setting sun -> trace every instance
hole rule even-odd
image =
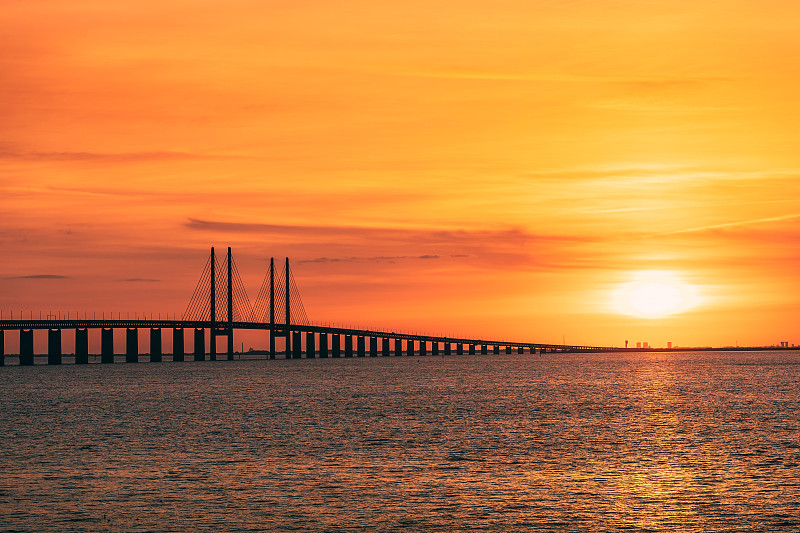
[[[633,274],[634,281],[626,283],[614,291],[613,296],[614,309],[619,313],[647,318],[658,318],[683,312],[694,307],[701,301],[696,287],[682,281],[678,274],[667,271],[640,271]]]

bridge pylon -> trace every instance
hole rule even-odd
[[[210,333],[209,354],[211,360],[215,360],[217,356],[216,338],[222,336],[227,337],[227,359],[233,359],[234,343],[233,336],[234,322],[248,320],[252,314],[252,308],[231,252],[231,248],[227,247],[227,255],[222,265],[218,262],[214,247],[211,247],[210,254],[191,299],[183,316],[184,320],[207,322]]]
[[[292,325],[309,325],[309,321],[290,267],[288,256],[281,271],[276,270],[274,258],[270,258],[270,266],[254,303],[251,321],[270,324],[270,359],[276,358],[276,338],[283,337],[285,341],[285,352],[288,359],[299,351],[293,349]]]

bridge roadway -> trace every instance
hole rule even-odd
[[[102,329],[102,362],[113,362],[113,330],[126,329],[126,361],[137,362],[139,356],[138,329],[150,329],[151,362],[162,361],[161,328],[173,329],[173,360],[182,361],[185,354],[184,329],[194,330],[194,360],[205,360],[206,330],[213,332],[213,337],[224,336],[228,338],[227,358],[233,359],[233,330],[270,330],[272,339],[279,337],[286,337],[286,358],[301,358],[304,350],[307,358],[322,357],[359,357],[383,355],[428,355],[451,355],[455,344],[455,354],[463,354],[466,346],[469,354],[510,353],[516,348],[517,353],[554,352],[603,352],[616,350],[610,347],[566,345],[469,338],[449,337],[315,325],[253,322],[215,322],[190,320],[134,319],[103,320],[78,318],[49,320],[0,320],[0,365],[4,364],[4,335],[6,331],[20,331],[20,364],[33,364],[33,330],[48,330],[48,364],[60,364],[62,352],[61,331],[65,329],[76,329],[75,348],[76,363],[88,363],[88,329]],[[216,360],[216,342],[209,342],[209,357]],[[276,358],[274,347],[269,353],[270,358]],[[303,333],[306,347],[302,350]]]

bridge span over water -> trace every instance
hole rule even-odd
[[[282,353],[285,358],[409,356],[520,353],[575,352],[599,352],[616,350],[610,347],[549,344],[478,338],[464,338],[316,325],[308,320],[287,259],[283,271],[276,271],[273,259],[255,302],[250,304],[229,247],[224,263],[218,263],[213,247],[186,311],[180,319],[152,319],[75,318],[26,319],[21,316],[0,319],[0,365],[5,364],[5,357],[18,354],[5,354],[5,337],[17,333],[19,337],[19,365],[35,364],[34,330],[47,330],[47,364],[61,364],[63,360],[62,330],[74,330],[74,356],[76,365],[89,363],[89,330],[100,330],[100,362],[113,364],[115,331],[125,330],[125,362],[137,362],[144,359],[139,344],[139,330],[149,330],[149,361],[160,362],[168,355],[174,361],[217,359],[217,337],[226,337],[228,347],[222,355],[229,360],[234,359],[234,331],[264,330],[269,338],[269,349],[263,353],[271,359],[279,357],[275,339],[284,338]],[[172,330],[172,352],[164,352],[161,332],[165,329]],[[193,340],[191,352],[186,351],[186,331]]]

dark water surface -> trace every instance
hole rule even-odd
[[[762,353],[577,354],[423,357],[12,367],[0,368],[0,530],[5,531],[572,531],[601,530],[760,531],[800,530],[800,352]]]

